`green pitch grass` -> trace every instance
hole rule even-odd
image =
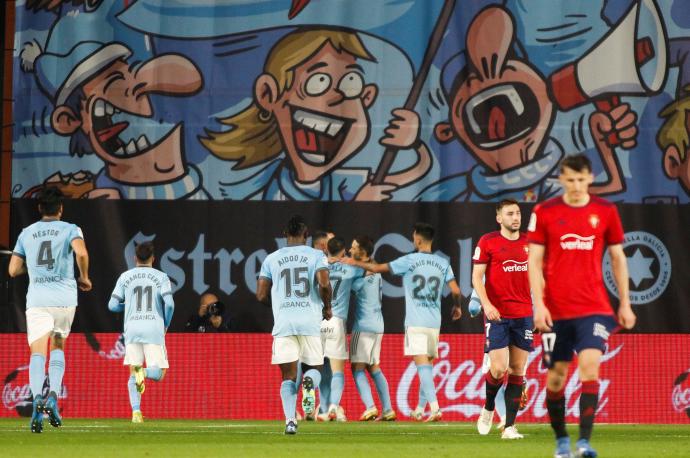
[[[147,420],[145,424],[134,425],[124,420],[84,420],[66,419],[64,428],[54,429],[46,421],[43,434],[30,434],[27,420],[1,419],[0,424],[0,457],[64,456],[69,458],[124,457],[234,457],[239,456],[262,457],[363,457],[399,457],[413,456],[417,458],[457,457],[552,457],[554,442],[549,425],[523,425],[518,427],[526,438],[520,441],[502,441],[499,434],[493,431],[489,436],[478,436],[473,424],[463,423],[420,424],[403,422],[389,423],[313,423],[301,422],[297,436],[284,436],[282,422],[226,421],[183,421]],[[690,425],[678,426],[596,425],[593,444],[601,457],[690,457]],[[574,432],[577,428],[572,424],[569,431]]]

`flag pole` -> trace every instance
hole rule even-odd
[[[407,110],[413,110],[416,106],[418,100],[420,96],[434,58],[439,48],[453,12],[456,0],[445,0],[445,3],[440,13],[427,46],[422,63],[416,76],[403,108]],[[398,148],[392,147],[387,147],[384,151],[383,157],[373,179],[373,184],[381,184],[385,183],[385,179],[394,161]]]

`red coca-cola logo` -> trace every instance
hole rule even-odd
[[[674,409],[678,412],[685,412],[690,418],[690,370],[679,375],[674,382],[674,385],[672,393],[672,402]]]
[[[451,361],[451,345],[447,342],[439,342],[439,358],[434,366],[434,376],[438,400],[443,411],[457,413],[469,419],[479,414],[485,399],[485,386],[481,360],[467,359],[460,361]],[[546,389],[545,382],[547,369],[541,364],[542,347],[538,346],[529,354],[526,370],[526,382],[529,395],[529,400],[524,410],[518,415],[527,415],[536,420],[543,418],[548,414],[546,407]],[[396,397],[397,408],[405,415],[409,415],[416,406],[417,398],[411,400],[412,388],[417,376],[416,366],[412,361],[402,374],[397,388]],[[570,375],[565,389],[567,415],[579,417],[579,398],[581,386],[576,369]],[[608,392],[612,380],[601,378],[600,385],[598,415],[606,414],[605,410],[609,400]],[[603,355],[600,363],[605,364],[615,358],[622,351],[623,343]]]
[[[8,410],[14,410],[21,416],[27,417],[31,416],[33,408],[32,402],[33,398],[29,382],[29,365],[17,367],[5,377],[2,393],[2,398],[3,406]],[[49,391],[49,381],[47,376],[42,389],[43,398],[47,396]],[[67,389],[65,384],[63,383],[60,393],[58,395],[58,399],[67,399]]]
[[[2,394],[2,400],[5,408],[11,410],[16,409],[20,410],[25,407],[31,404],[32,397],[28,377],[28,365],[17,368],[6,376]]]

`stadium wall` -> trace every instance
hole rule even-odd
[[[148,381],[142,402],[142,411],[147,418],[204,419],[255,419],[278,420],[283,416],[279,397],[280,375],[276,367],[270,366],[271,336],[267,334],[173,334],[165,340],[171,367],[162,383]],[[690,422],[690,350],[685,335],[613,335],[602,364],[600,398],[597,422],[624,423],[686,424]],[[67,368],[61,395],[61,408],[65,418],[129,418],[130,412],[127,391],[128,370],[122,365],[124,350],[120,335],[115,333],[75,334],[70,337],[66,349]],[[483,374],[481,370],[483,335],[441,335],[440,356],[434,368],[437,393],[446,421],[475,421],[484,400]],[[28,376],[28,351],[25,334],[0,334],[0,343],[4,356],[0,361],[0,373],[4,379],[0,417],[29,416],[31,409]],[[388,379],[394,408],[404,418],[417,403],[418,383],[413,362],[403,356],[403,335],[391,334],[384,336],[381,367]],[[545,400],[545,370],[541,364],[541,346],[537,335],[536,347],[529,357],[526,378],[530,400],[525,410],[519,413],[519,422],[548,422]],[[350,421],[356,419],[364,409],[350,374],[347,370],[343,404]],[[566,390],[568,422],[577,422],[580,384],[576,373],[570,373]]]

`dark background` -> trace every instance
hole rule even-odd
[[[110,201],[74,200],[65,202],[64,220],[78,224],[83,230],[91,261],[90,274],[94,287],[91,292],[81,293],[73,332],[116,332],[122,330],[122,315],[108,312],[107,302],[118,275],[128,268],[125,259],[125,246],[138,233],[155,236],[157,261],[154,265],[169,274],[175,285],[179,286],[182,272],[185,276],[183,285],[174,295],[176,308],[170,331],[181,331],[188,317],[196,311],[200,294],[207,292],[217,293],[227,305],[231,330],[237,332],[270,332],[273,323],[271,310],[258,303],[244,280],[257,274],[263,257],[249,256],[262,248],[269,253],[277,249],[284,224],[291,215],[298,213],[305,217],[311,230],[328,228],[345,238],[348,244],[355,235],[369,234],[375,241],[386,234],[398,233],[398,240],[411,239],[412,225],[419,220],[430,222],[438,229],[434,247],[448,255],[457,278],[461,276],[460,264],[468,269],[473,248],[482,234],[496,229],[494,204],[464,203],[440,204],[378,203],[313,203],[213,201],[205,203],[177,201]],[[690,243],[686,231],[690,224],[690,210],[687,206],[619,204],[625,232],[645,231],[654,235],[664,243],[670,254],[673,268],[670,283],[662,295],[649,304],[633,305],[639,319],[635,333],[690,333],[690,288]],[[0,317],[8,317],[0,324],[5,332],[25,332],[24,303],[28,278],[24,276],[8,283],[11,290],[0,295]],[[13,200],[11,238],[13,244],[21,229],[39,218],[34,200]],[[447,295],[443,301],[443,333],[483,332],[483,320],[465,318],[455,323],[450,320],[451,299]],[[384,316],[387,332],[403,332],[404,308],[403,299],[384,296]],[[376,261],[386,262],[406,253],[386,244],[376,251]],[[241,250],[243,260],[221,272],[221,259],[228,256]],[[220,290],[220,276],[229,274],[236,287],[230,295]],[[636,288],[631,281],[631,289],[644,290],[655,281],[647,278]],[[523,205],[523,229],[529,219],[531,206]],[[462,286],[470,282],[467,269],[458,280]],[[655,276],[660,270],[656,259],[649,268]],[[632,257],[635,248],[630,246],[625,253]],[[386,277],[392,283],[399,284],[399,278]],[[462,294],[470,294],[466,287]]]

